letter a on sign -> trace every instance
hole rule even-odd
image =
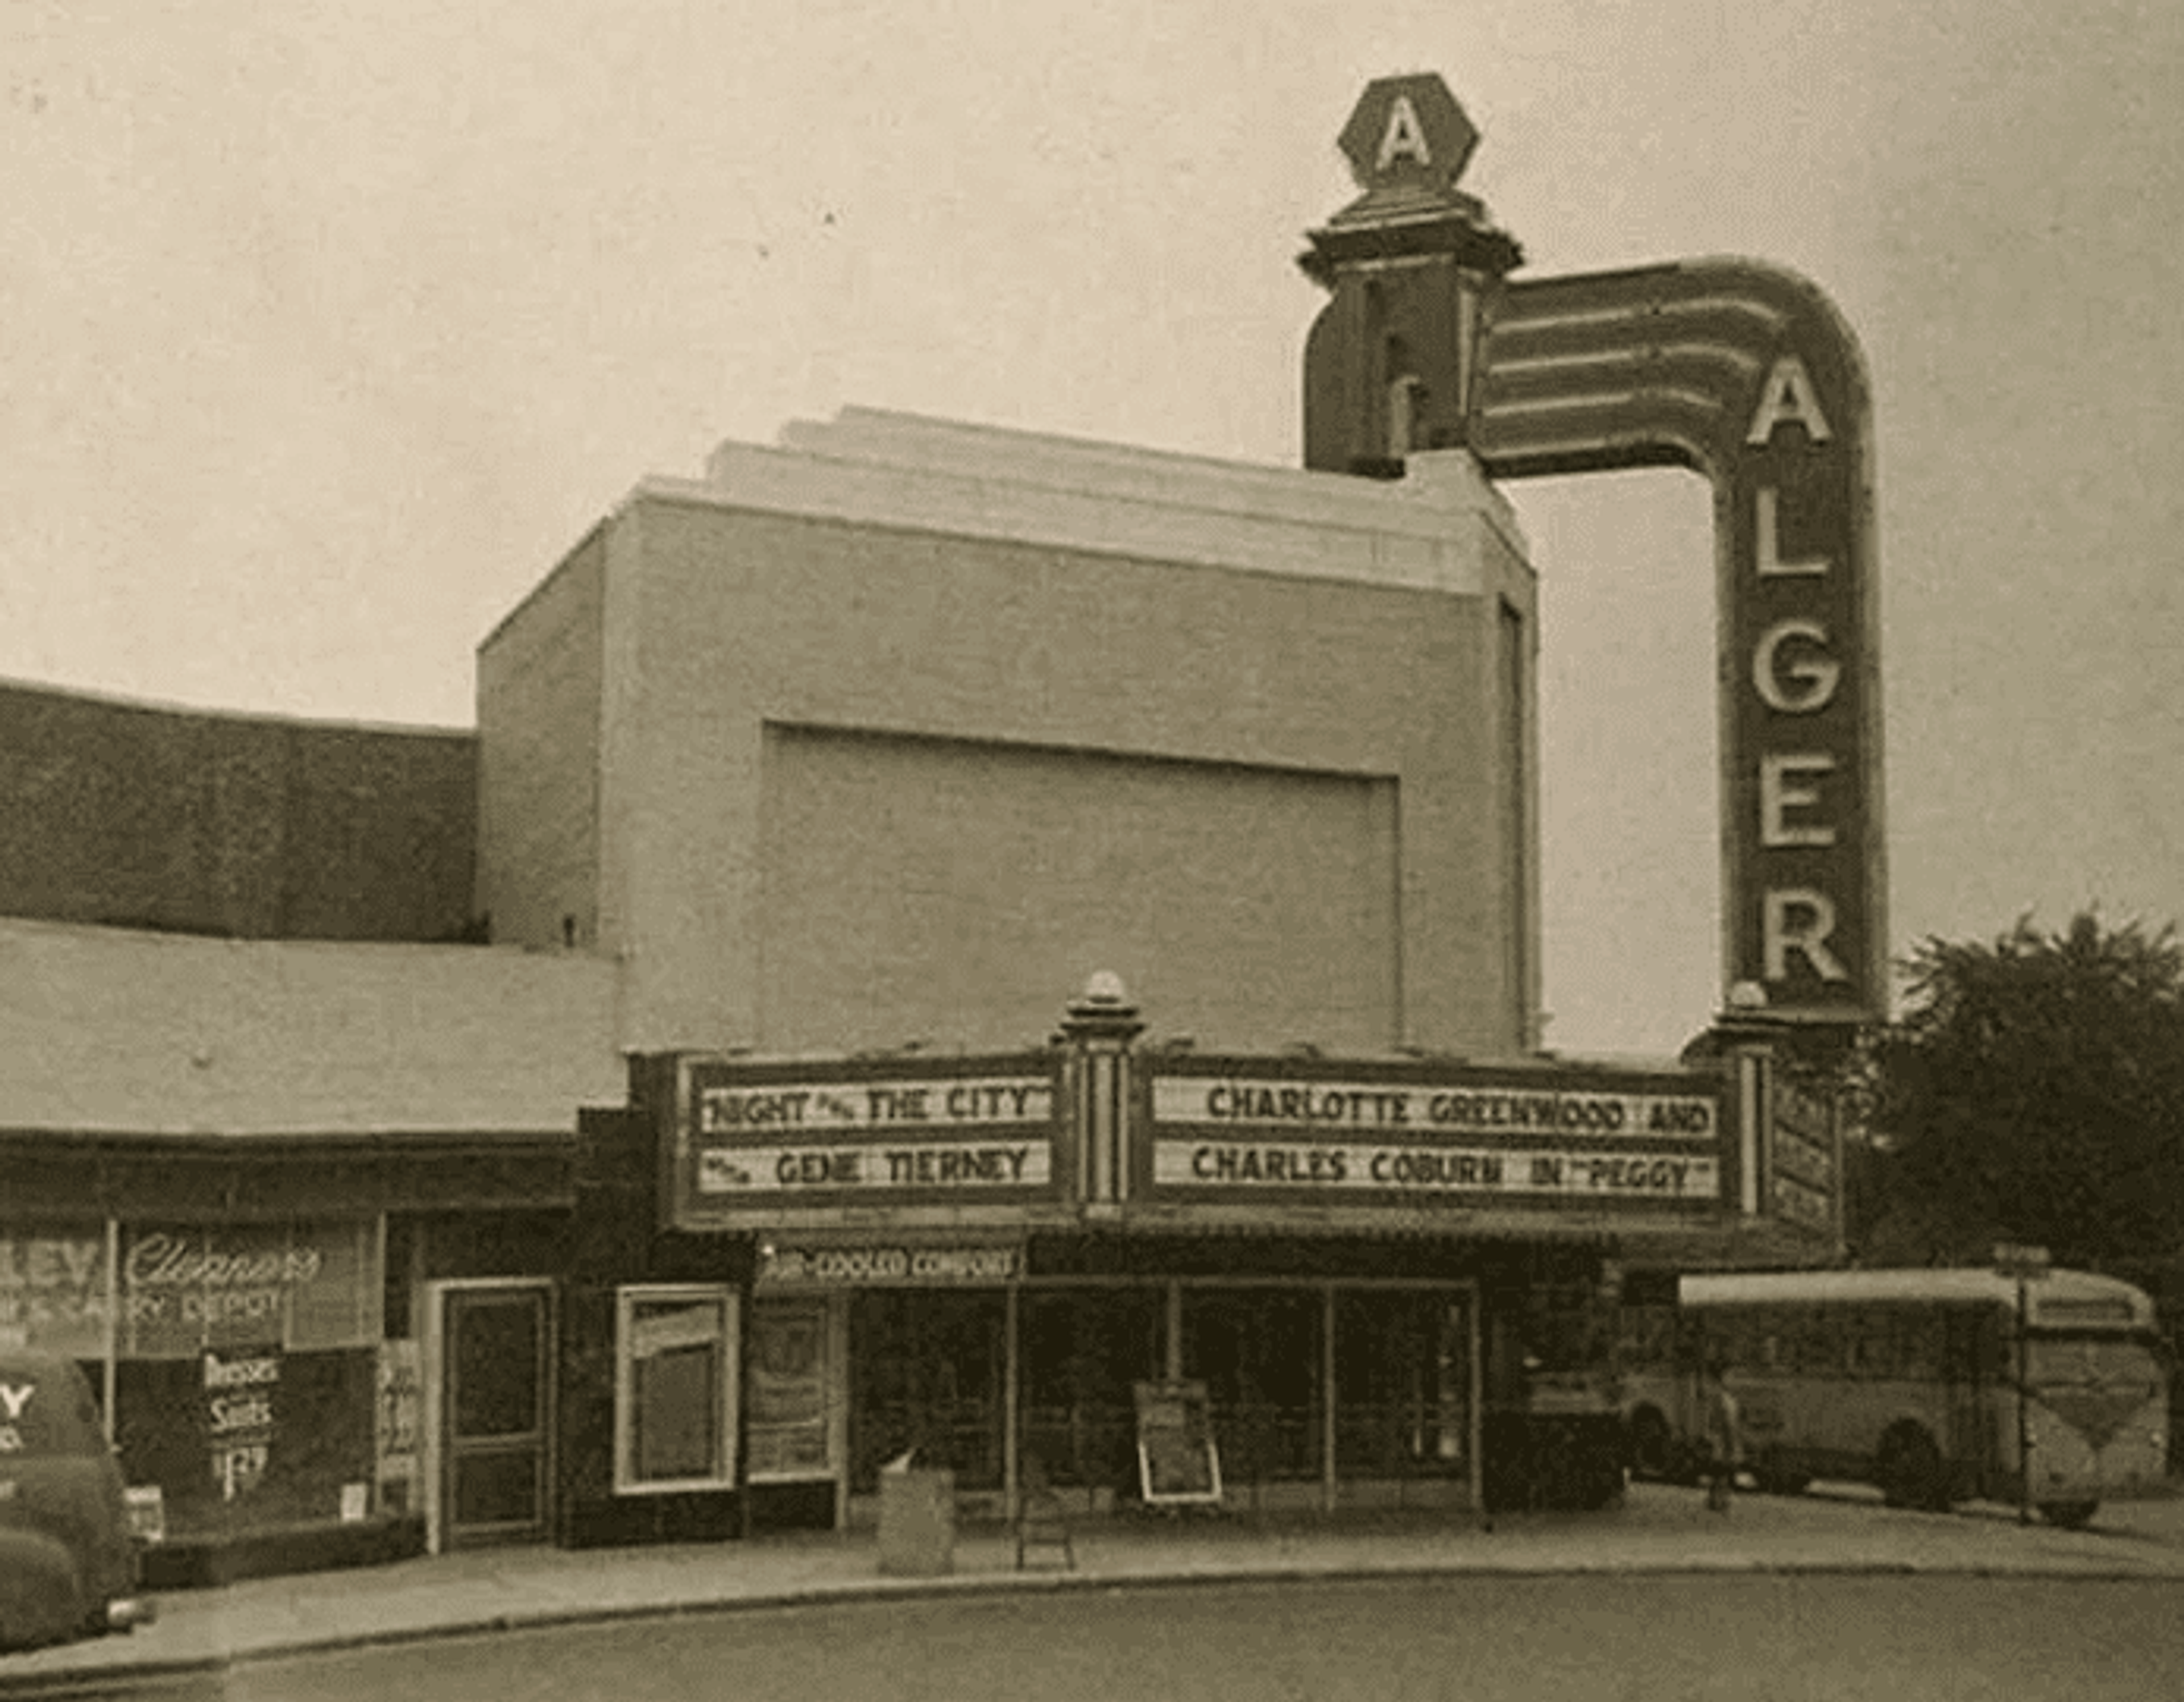
[[[1398,95],[1390,103],[1387,121],[1376,157],[1375,171],[1386,172],[1397,160],[1407,158],[1421,166],[1431,166],[1431,154],[1416,112],[1407,95]]]
[[[1747,436],[1748,446],[1763,446],[1769,441],[1776,426],[1787,420],[1802,423],[1814,444],[1829,441],[1830,431],[1802,361],[1797,355],[1785,355],[1774,362]]]

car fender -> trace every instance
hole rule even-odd
[[[75,1560],[64,1543],[45,1532],[20,1528],[0,1528],[0,1648],[23,1648],[74,1637],[93,1606],[86,1598]]]

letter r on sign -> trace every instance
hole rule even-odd
[[[1849,971],[1825,943],[1836,926],[1836,907],[1825,894],[1809,889],[1768,889],[1764,898],[1763,937],[1764,979],[1775,983],[1788,978],[1788,959],[1793,950],[1802,956],[1814,973],[1824,982],[1849,982]]]

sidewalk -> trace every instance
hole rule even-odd
[[[1248,1513],[1179,1521],[1084,1521],[1076,1530],[1073,1572],[1035,1551],[1035,1571],[1015,1571],[1011,1543],[998,1531],[969,1531],[957,1541],[953,1573],[939,1577],[883,1577],[872,1533],[780,1535],[740,1542],[571,1553],[543,1546],[478,1550],[363,1569],[242,1582],[221,1589],[161,1595],[159,1622],[130,1635],[0,1658],[0,1695],[17,1683],[127,1671],[185,1672],[279,1654],[573,1621],[913,1595],[1258,1579],[1382,1576],[1728,1571],[1905,1573],[2184,1580],[2184,1499],[2105,1507],[2087,1532],[2020,1526],[2010,1509],[1983,1506],[1947,1516],[1895,1511],[1857,1492],[1786,1499],[1744,1494],[1727,1517],[1708,1514],[1697,1490],[1635,1486],[1623,1508],[1598,1513],[1502,1515],[1487,1529],[1475,1516],[1373,1514],[1309,1520],[1256,1520]]]

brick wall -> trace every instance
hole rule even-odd
[[[245,937],[408,941],[456,940],[470,932],[476,813],[476,737],[467,732],[381,729],[143,706],[25,686],[0,685],[0,915]]]

